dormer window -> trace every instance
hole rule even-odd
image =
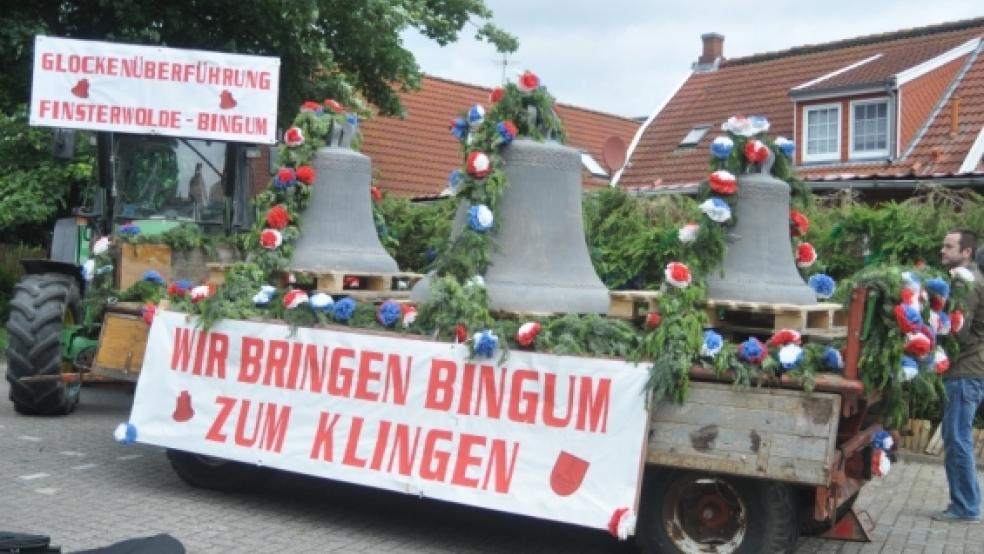
[[[702,125],[693,127],[679,144],[678,147],[690,147],[697,146],[702,138],[710,130],[710,125]]]
[[[879,99],[856,101],[851,101],[851,127],[850,131],[851,141],[850,158],[883,158],[889,156],[889,122],[888,99]]]
[[[804,108],[804,118],[805,122],[803,130],[804,136],[802,142],[804,146],[802,157],[804,162],[818,162],[840,160],[840,104],[825,104],[811,106]]]

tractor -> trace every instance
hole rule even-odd
[[[92,256],[91,243],[100,236],[114,236],[125,224],[135,224],[142,235],[158,235],[182,225],[194,225],[206,235],[229,235],[250,227],[252,216],[249,199],[258,164],[250,163],[265,154],[260,147],[237,143],[146,135],[99,132],[95,134],[97,164],[94,178],[82,195],[84,203],[72,210],[73,216],[56,220],[48,259],[21,260],[26,274],[14,288],[7,325],[9,343],[7,348],[9,396],[17,412],[30,415],[70,414],[78,403],[83,380],[96,374],[135,382],[142,358],[147,326],[139,319],[139,309],[110,297],[98,302],[87,302],[83,263]],[[208,276],[204,257],[179,253],[163,245],[147,245],[157,257],[148,261],[134,245],[126,245],[113,265],[93,268],[96,273],[113,271],[113,288],[121,291],[139,279],[144,268],[160,264],[168,278],[186,278],[201,282]],[[76,133],[60,129],[55,132],[55,156],[71,158]]]

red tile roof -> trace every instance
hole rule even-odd
[[[407,115],[405,119],[390,117],[376,117],[363,122],[361,128],[363,139],[362,152],[371,158],[377,186],[393,194],[408,196],[426,196],[438,194],[444,189],[450,171],[461,165],[458,142],[448,131],[448,122],[474,103],[489,104],[490,89],[425,75],[419,91],[400,94]],[[602,148],[606,139],[615,135],[628,144],[638,128],[640,123],[631,119],[559,103],[556,110],[564,122],[568,137],[568,145],[589,153],[604,167]],[[586,186],[599,186],[608,183],[583,172]]]
[[[738,114],[758,114],[766,116],[771,124],[769,136],[794,137],[794,105],[790,93],[793,88],[878,54],[880,58],[817,84],[817,88],[858,86],[866,83],[883,82],[890,76],[928,60],[971,39],[984,36],[984,18],[870,36],[723,61],[716,71],[692,74],[644,130],[619,181],[621,187],[644,187],[695,183],[706,174],[709,144],[717,134],[716,128],[729,117]],[[968,69],[964,63],[945,86],[929,87],[940,92],[921,122],[915,127],[913,147],[906,157],[909,144],[900,145],[903,158],[891,162],[849,163],[798,167],[799,176],[808,179],[823,179],[831,175],[851,174],[853,178],[878,175],[912,175],[953,174],[957,171],[984,123],[984,54],[972,53],[961,58],[974,60]],[[677,146],[692,128],[707,123],[714,127],[695,147],[681,148]],[[956,120],[952,120],[950,110],[959,97]],[[939,96],[953,88],[951,96]],[[948,99],[940,106],[940,98]]]

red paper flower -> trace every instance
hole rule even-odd
[[[315,170],[311,166],[307,165],[300,165],[296,170],[296,179],[309,185],[313,184],[316,174]]]
[[[783,346],[787,344],[792,344],[801,345],[801,336],[799,332],[791,329],[782,329],[774,333],[766,343],[770,347],[774,347]]]
[[[281,233],[277,230],[268,228],[263,230],[260,235],[260,242],[261,246],[267,249],[274,249],[280,246],[282,243],[283,238]]]
[[[904,287],[901,291],[900,295],[903,304],[913,304],[915,299],[915,292],[912,288]]]
[[[170,296],[174,296],[183,297],[187,291],[185,288],[181,287],[176,283],[171,283],[167,289],[167,294]]]
[[[382,193],[379,188],[375,186],[371,186],[370,191],[373,202],[377,202],[381,201],[383,197]]]
[[[299,146],[304,143],[304,138],[303,133],[301,129],[297,127],[291,127],[285,132],[284,139],[285,144],[289,147]]]
[[[678,262],[671,262],[666,267],[664,273],[666,279],[669,284],[678,288],[683,288],[689,285],[691,281],[691,275],[689,269],[685,264]]]
[[[661,321],[661,314],[657,311],[654,311],[647,313],[644,324],[645,328],[650,329],[656,328],[660,325]]]
[[[816,252],[813,246],[807,242],[802,242],[797,246],[796,265],[801,268],[807,268],[813,265],[817,258]]]
[[[951,328],[951,332],[955,333],[959,331],[962,327],[964,322],[964,317],[961,310],[955,310],[950,314]]]
[[[719,170],[711,173],[709,180],[710,188],[715,192],[722,195],[731,195],[735,193],[737,189],[737,181],[734,175],[726,170]]]
[[[324,99],[324,105],[331,110],[336,113],[341,113],[345,111],[345,109],[340,103],[333,99]]]
[[[197,303],[206,299],[214,294],[216,289],[215,286],[210,284],[211,285],[200,285],[192,288],[189,294],[193,303]]]
[[[945,306],[946,300],[941,296],[933,294],[934,295],[930,295],[930,306],[932,310],[938,312],[943,310]]]
[[[296,174],[295,170],[289,167],[281,167],[278,171],[278,181],[286,184],[290,184],[296,180]]]
[[[321,105],[316,102],[310,101],[304,101],[300,107],[301,111],[316,112],[321,111],[322,108]]]
[[[490,103],[496,103],[502,99],[504,92],[501,87],[496,87],[491,90],[489,97]]]
[[[527,347],[533,344],[537,335],[541,329],[541,324],[537,322],[526,322],[518,329],[516,337],[517,343],[523,347]]]
[[[920,358],[928,354],[932,348],[932,342],[928,335],[927,335],[922,332],[907,333],[904,348],[904,352],[915,357]]]
[[[468,154],[466,165],[466,170],[472,177],[480,179],[488,176],[491,171],[491,163],[487,155],[480,151],[473,151]]]
[[[156,306],[150,303],[146,303],[142,308],[141,313],[143,319],[147,325],[152,325],[154,318],[156,314]]]
[[[468,338],[468,334],[467,330],[465,326],[461,324],[457,324],[455,328],[455,335],[456,341],[460,343],[464,343]]]
[[[276,229],[284,229],[288,224],[290,219],[289,214],[285,206],[281,204],[279,204],[270,208],[266,217],[266,221],[269,226]]]
[[[526,70],[520,77],[517,83],[517,88],[523,93],[531,92],[540,86],[540,82],[539,77],[530,71]]]
[[[285,294],[282,300],[284,307],[289,310],[297,307],[309,301],[309,297],[305,291],[297,289],[292,289]]]
[[[760,164],[764,162],[768,159],[769,151],[768,147],[764,143],[756,139],[747,141],[744,149],[745,157],[752,163]]]
[[[919,313],[910,307],[907,311],[907,305],[903,304],[898,304],[893,310],[896,320],[901,330],[905,333],[913,332],[917,329],[922,320],[917,317]]]
[[[809,219],[802,213],[795,209],[791,209],[789,213],[790,221],[790,231],[792,236],[796,237],[800,237],[805,235],[809,229]]]

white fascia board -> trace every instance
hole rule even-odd
[[[792,88],[791,91],[799,90],[810,87],[819,83],[856,68],[860,66],[871,62],[880,58],[883,54],[879,53],[839,69],[812,80],[804,83]]]
[[[968,152],[959,169],[957,174],[969,173],[974,172],[984,155],[984,127],[982,127],[975,141]]]
[[[625,168],[630,167],[632,155],[645,131],[652,122],[684,85],[695,73],[692,71],[686,75],[672,91],[650,115],[647,119],[639,128],[635,134],[628,148],[626,156],[626,160],[622,167],[616,171],[610,183],[610,187],[617,187],[621,176]]]
[[[960,57],[968,54],[976,50],[981,42],[981,38],[974,38],[950,50],[931,59],[898,73],[894,76],[894,80],[897,86],[901,86]]]

